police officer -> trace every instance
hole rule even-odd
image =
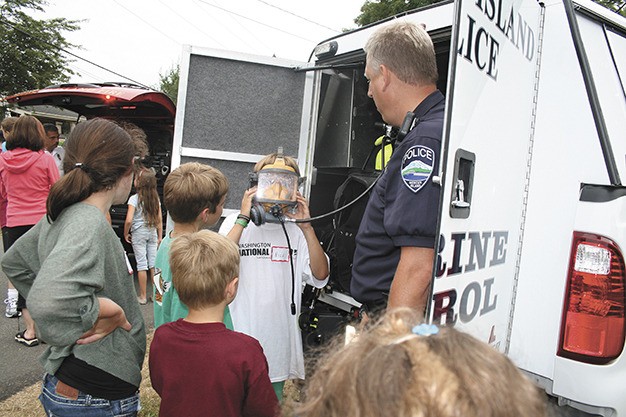
[[[351,294],[371,311],[403,306],[424,310],[430,290],[440,187],[431,180],[439,163],[444,114],[444,98],[435,85],[438,78],[433,42],[423,27],[405,22],[386,25],[373,34],[365,46],[366,58],[365,74],[369,84],[368,94],[373,100],[384,121],[393,126],[409,125],[410,131],[397,146],[382,176],[372,191],[356,239],[356,248],[352,272]]]

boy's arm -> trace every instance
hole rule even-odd
[[[246,394],[242,408],[242,415],[245,417],[275,417],[280,416],[280,407],[276,395],[269,378],[267,361],[258,342],[258,353],[254,355],[254,360],[250,362],[255,368],[250,371],[250,378],[247,382],[246,390]]]
[[[161,367],[160,369],[162,355],[160,353],[160,344],[161,339],[159,329],[156,329],[153,339],[150,346],[149,355],[149,371],[151,384],[153,389],[162,397],[162,387],[163,383],[162,378]]]
[[[304,235],[306,240],[309,253],[311,271],[314,278],[319,281],[324,281],[329,275],[329,265],[328,260],[321,246],[314,230],[310,222],[304,223],[297,223]],[[295,215],[289,216],[296,219],[310,218],[310,214],[307,201],[299,192],[297,196],[298,210]]]
[[[310,266],[313,278],[319,281],[324,281],[329,275],[329,265],[328,260],[313,229],[310,225],[307,231],[303,230],[309,252],[310,262]]]
[[[130,229],[132,224],[133,215],[134,217],[135,208],[132,204],[128,204],[128,208],[126,217],[124,225],[124,238],[127,243],[131,243],[132,238],[130,233]]]
[[[239,213],[249,218],[252,204],[252,198],[256,192],[257,188],[253,187],[245,191],[242,200],[241,209]],[[241,224],[235,223],[231,229],[225,235],[234,242],[238,244],[242,235],[244,228]],[[220,232],[224,232],[221,229]]]

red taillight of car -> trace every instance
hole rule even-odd
[[[564,357],[587,363],[605,364],[617,358],[623,350],[625,339],[625,269],[623,256],[617,245],[611,240],[605,237],[588,233],[574,232],[562,321],[558,356]]]

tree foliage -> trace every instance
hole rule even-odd
[[[625,17],[626,17],[626,0],[592,0],[610,10],[615,12]]]
[[[361,9],[361,14],[354,20],[357,25],[364,26],[397,14],[400,13],[439,2],[440,0],[366,0]]]
[[[354,20],[357,25],[362,26],[375,22],[400,13],[439,2],[440,0],[366,0],[361,9],[361,14]],[[626,16],[626,0],[592,0],[597,3],[623,16]]]
[[[25,12],[44,12],[44,8],[48,3],[44,0],[0,0],[0,76],[0,96],[12,94],[28,90],[42,88],[53,83],[67,81],[74,72],[68,68],[69,59],[62,53],[61,49],[68,49],[76,46],[67,41],[63,35],[63,31],[74,31],[79,29],[79,22],[62,18],[36,19]]]
[[[179,81],[180,66],[177,65],[170,68],[167,72],[163,73],[159,73],[159,85],[158,90],[164,93],[176,104],[177,100]]]

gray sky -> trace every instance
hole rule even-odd
[[[164,73],[179,62],[183,44],[284,58],[303,62],[307,60],[313,47],[322,40],[339,34],[342,29],[356,27],[353,21],[358,15],[365,0],[129,0],[51,0],[46,9],[45,18],[60,17],[83,20],[80,30],[65,35],[71,42],[82,45],[82,49],[71,50],[76,54],[148,86],[158,86],[158,73]],[[119,81],[119,77],[77,59],[69,68],[82,75],[71,78],[71,82],[90,82]]]

